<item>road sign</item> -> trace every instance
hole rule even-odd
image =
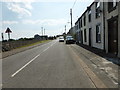
[[[8,27],[7,30],[6,29],[5,33],[12,33],[12,32]]]

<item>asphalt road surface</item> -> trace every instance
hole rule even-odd
[[[2,87],[5,88],[97,88],[101,87],[102,88],[106,88],[106,87],[98,77],[93,73],[91,69],[89,69],[85,63],[77,56],[73,50],[72,51],[71,45],[65,45],[65,43],[63,42],[58,42],[58,40],[54,40],[46,44],[27,50],[8,57],[3,59],[2,63],[3,65],[3,82]]]

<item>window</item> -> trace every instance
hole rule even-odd
[[[117,3],[117,1],[116,0],[112,0],[112,2],[108,2],[108,12],[110,12],[116,9]]]
[[[84,27],[86,24],[86,15],[84,15]]]
[[[100,1],[98,2],[96,2],[96,18],[100,17]]]
[[[81,24],[79,19],[79,30],[81,28],[80,24]]]
[[[78,29],[78,23],[77,25],[77,31]]]
[[[78,25],[75,25],[75,29],[78,30]]]
[[[113,7],[116,7],[117,5],[117,1],[115,0],[113,0]]]
[[[91,21],[91,8],[88,12],[88,19],[90,23]]]
[[[100,6],[100,1],[96,3],[96,8],[99,8]]]
[[[98,25],[96,25],[96,43],[100,43],[101,41],[101,35],[100,24]]]
[[[87,42],[87,40],[86,29],[84,29],[84,41]]]
[[[81,28],[82,26],[82,17],[81,19]]]

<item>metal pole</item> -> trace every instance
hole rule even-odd
[[[2,39],[2,41],[4,41],[4,37],[3,33],[1,33]]]
[[[8,31],[8,38],[10,41],[10,33]]]

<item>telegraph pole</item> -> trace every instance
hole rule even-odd
[[[65,26],[65,35],[66,33],[66,24]]]
[[[72,28],[72,9],[70,9],[70,13],[71,19],[71,30]]]
[[[43,27],[41,27],[42,37],[43,35]]]
[[[44,30],[44,36],[45,34],[45,28]]]

